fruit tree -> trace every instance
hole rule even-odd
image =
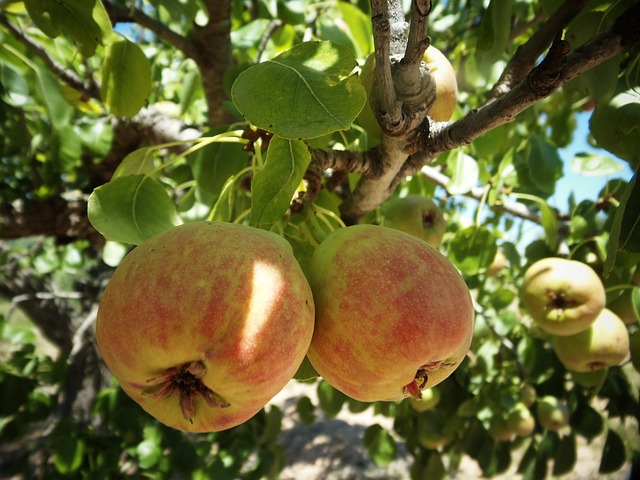
[[[0,471],[27,478],[277,478],[288,460],[279,438],[284,424],[306,424],[344,412],[372,414],[359,442],[381,470],[406,452],[405,479],[440,479],[473,466],[486,477],[518,473],[529,479],[574,474],[586,455],[598,473],[626,472],[640,464],[640,182],[640,4],[634,0],[141,0],[0,0]],[[291,410],[271,400],[290,385],[305,386]]]

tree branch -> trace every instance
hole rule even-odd
[[[514,86],[522,81],[535,64],[536,60],[541,56],[558,34],[583,9],[588,0],[577,0],[573,1],[565,1],[533,35],[528,39],[526,43],[520,46],[502,73],[500,78],[491,90],[491,95],[494,99],[506,93]]]

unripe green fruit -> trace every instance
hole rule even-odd
[[[489,427],[488,431],[490,436],[497,441],[511,441],[515,436],[515,434],[510,428],[505,417],[500,414],[494,414],[491,418],[489,422]]]
[[[506,419],[509,430],[519,436],[527,437],[532,434],[535,428],[535,418],[527,406],[523,403],[519,401],[508,414]]]
[[[537,401],[536,410],[536,414],[538,421],[543,428],[553,431],[557,431],[565,427],[569,424],[570,416],[569,410],[565,402],[554,396],[544,396]]]
[[[584,331],[574,335],[554,337],[553,346],[560,361],[570,370],[577,372],[590,372],[621,364],[629,352],[629,338],[626,326],[622,320],[608,309],[604,309],[591,326]]]
[[[537,397],[537,393],[535,387],[529,384],[524,384],[520,392],[520,399],[523,404],[528,407],[532,405],[536,401]]]
[[[446,228],[446,222],[443,214],[437,204],[430,198],[420,195],[410,195],[406,197],[393,199],[383,206],[384,220],[384,226],[395,229],[400,230],[413,235],[425,241],[436,248],[441,244]]]
[[[439,404],[441,397],[440,390],[436,388],[430,388],[422,391],[422,399],[417,399],[411,396],[409,399],[410,404],[413,409],[418,412],[423,412],[435,408]]]
[[[606,299],[604,287],[601,280],[592,268],[581,262],[560,258],[552,257],[540,260],[531,265],[525,273],[522,288],[522,296],[526,309],[536,324],[549,333],[556,335],[573,335],[585,330],[592,324],[604,308]]]

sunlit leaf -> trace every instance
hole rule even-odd
[[[378,424],[375,424],[368,427],[364,433],[364,444],[368,451],[371,457],[378,466],[384,467],[390,464],[397,456],[397,446],[395,441],[388,431]]]

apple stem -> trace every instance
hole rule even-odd
[[[410,395],[414,398],[421,400],[422,398],[422,390],[428,382],[428,377],[427,370],[423,367],[418,369],[413,380],[408,384],[404,388],[404,395]]]
[[[176,367],[172,367],[168,369],[161,375],[147,380],[148,387],[143,390],[142,394],[155,399],[163,399],[167,398],[176,390],[178,390],[179,396],[179,405],[184,418],[192,424],[195,413],[195,408],[193,400],[194,396],[201,395],[207,404],[213,408],[225,408],[231,405],[221,396],[205,385],[201,380],[206,372],[206,367],[202,361],[195,361],[186,363]]]

